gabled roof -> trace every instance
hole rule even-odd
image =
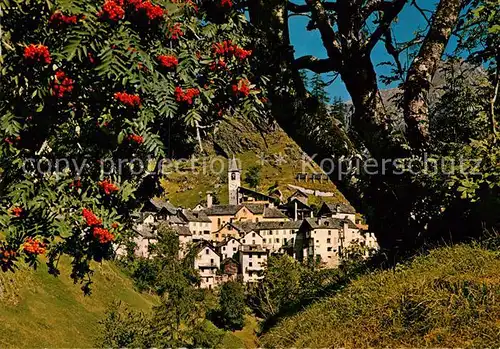
[[[220,215],[225,216],[230,215],[234,215],[244,207],[254,214],[264,214],[265,204],[244,203],[240,205],[215,205],[202,211],[208,216],[216,216]]]
[[[200,222],[211,223],[211,221],[206,214],[205,211],[195,211],[184,209],[181,214],[182,214],[183,218],[188,222]]]
[[[255,229],[255,228],[257,224],[258,223],[246,221],[240,221],[236,222],[232,222],[227,224],[230,225],[235,229],[240,232],[244,232],[245,233]]]
[[[247,233],[252,231],[259,232],[263,230],[271,230],[294,229],[299,229],[302,222],[303,221],[263,221],[256,223],[254,222],[243,221],[239,222],[234,222],[227,224],[233,226],[236,230],[240,232]]]
[[[155,230],[153,226],[149,225],[141,225],[137,226],[134,226],[133,229],[137,234],[145,239],[155,239],[157,238]]]
[[[323,213],[327,213],[331,214],[338,213],[355,214],[356,210],[349,204],[345,203],[327,203],[323,202],[323,203],[319,211],[319,212]]]
[[[174,230],[180,236],[192,236],[192,234],[188,227],[186,226],[172,226],[172,230]]]
[[[171,224],[185,224],[186,222],[176,215],[174,216],[170,216],[167,222]]]
[[[204,240],[202,240],[198,242],[194,247],[195,254],[199,254],[201,251],[207,247],[210,248],[213,252],[219,256],[221,255],[216,251],[216,250],[214,246],[208,241]]]
[[[271,202],[277,201],[276,200],[276,198],[268,195],[264,193],[258,192],[252,189],[244,187],[239,187],[238,189],[241,193],[249,195],[249,196],[263,198]]]
[[[235,215],[241,207],[240,205],[214,205],[202,211],[207,215],[209,216],[226,215]]]
[[[247,208],[250,211],[254,214],[263,214],[266,207],[266,205],[264,204],[242,203],[240,210],[243,207]]]
[[[241,238],[245,238],[245,237],[250,234],[254,234],[258,235],[262,240],[262,237],[258,231],[252,230],[250,231],[245,233],[245,235]],[[250,244],[246,244],[244,245],[248,245]]]
[[[265,207],[263,217],[266,218],[289,218],[284,214],[278,209],[273,207]]]
[[[291,207],[296,203],[298,204],[296,205],[302,209],[310,210],[311,211],[313,210],[312,207],[301,201],[298,198],[294,197],[295,198],[290,199],[287,204],[287,207]]]
[[[177,212],[177,207],[176,207],[169,202],[163,199],[151,198],[148,203],[145,207],[146,210],[151,208],[158,212],[164,211],[171,215],[175,215]]]
[[[310,196],[302,190],[301,189],[297,189],[294,193],[290,195],[289,200],[295,197],[300,196],[307,198]]]
[[[355,224],[351,221],[347,219],[343,219],[333,218],[327,217],[329,218],[305,218],[301,226],[306,225],[313,229],[326,229],[330,228],[335,229],[339,229],[343,228],[344,224],[347,223],[350,229],[358,229]]]

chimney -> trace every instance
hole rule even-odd
[[[205,194],[207,194],[206,198],[207,204],[207,208],[211,208],[213,203],[213,199],[212,192],[209,191]]]

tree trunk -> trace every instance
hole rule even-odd
[[[408,73],[404,88],[404,115],[407,128],[407,136],[410,146],[415,149],[425,151],[429,142],[429,125],[428,114],[429,112],[427,99],[432,79],[446,47],[453,30],[457,23],[461,8],[462,0],[441,0],[438,5],[429,31],[426,36],[417,56],[411,65]]]

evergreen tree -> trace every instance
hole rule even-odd
[[[314,74],[310,81],[310,92],[312,96],[316,97],[318,101],[324,105],[326,105],[330,102],[330,98],[325,88],[329,85],[322,79],[321,74]]]
[[[245,304],[245,296],[243,287],[240,282],[230,281],[223,284],[220,291],[220,297],[219,304],[220,308],[219,313],[219,321],[224,328],[230,330],[237,330],[242,328],[244,324]]]

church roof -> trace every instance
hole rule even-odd
[[[228,171],[229,172],[241,171],[240,170],[238,166],[237,162],[234,156],[233,156],[231,160],[229,160]]]

